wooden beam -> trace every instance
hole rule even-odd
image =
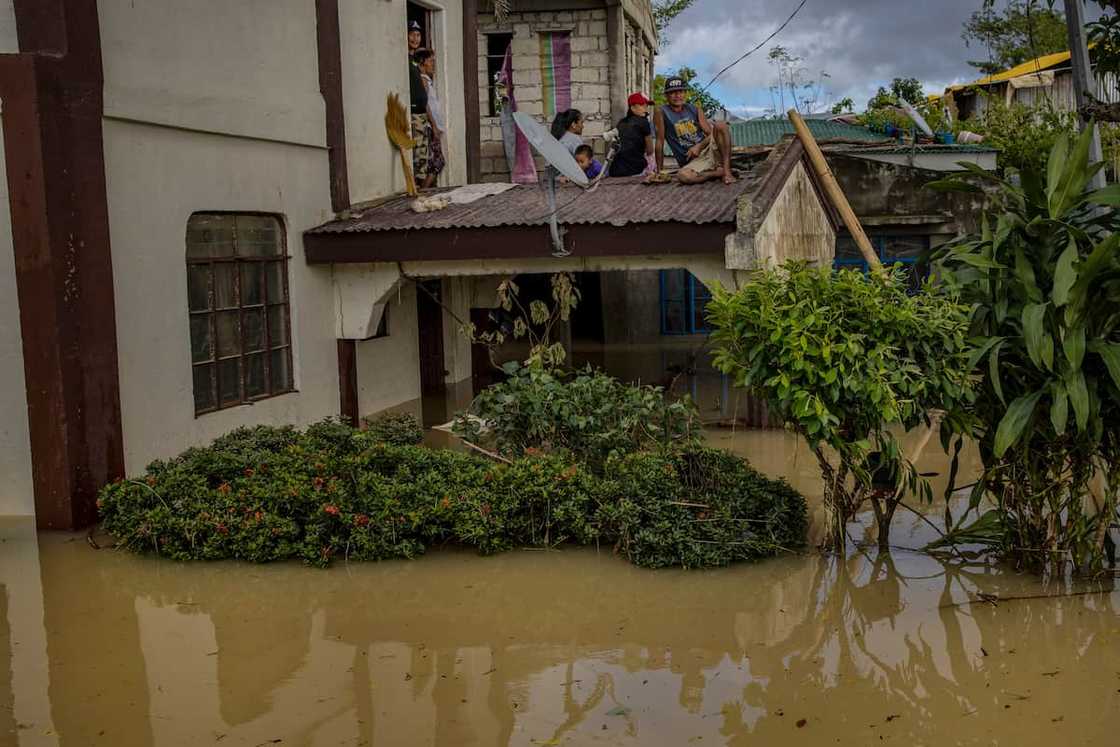
[[[94,0],[16,0],[14,10],[22,53],[0,55],[0,96],[3,100],[4,141],[26,387],[36,521],[41,529],[75,529],[97,521],[95,502],[100,487],[123,475],[123,447],[114,290],[102,127],[103,83],[97,5]]]
[[[355,340],[347,340],[339,339],[337,343],[337,349],[340,401],[340,415],[342,419],[353,427],[357,427],[359,423],[359,411],[357,373],[356,344]]]
[[[319,83],[325,106],[326,136],[328,151],[330,191],[332,209],[337,213],[350,207],[343,93],[339,9],[337,0],[316,0],[318,63]]]
[[[809,158],[810,163],[817,175],[830,201],[837,210],[869,266],[875,270],[882,268],[881,263],[864,231],[811,132],[801,116],[796,110],[790,109],[788,115]]]
[[[479,0],[463,0],[462,7],[463,29],[463,53],[465,144],[467,160],[467,183],[478,183],[481,179],[481,117],[480,104],[478,26]]]

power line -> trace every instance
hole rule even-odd
[[[789,17],[771,34],[766,39],[750,50],[719,71],[699,92],[702,93],[712,86],[722,75],[760,49],[772,40],[788,26],[807,3],[809,0],[801,0],[801,2]]]

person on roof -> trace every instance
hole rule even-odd
[[[584,122],[581,111],[575,109],[568,109],[557,114],[551,125],[551,134],[556,139],[574,156],[576,149],[583,144],[582,134],[584,126]]]
[[[654,152],[653,131],[648,118],[649,106],[654,103],[639,91],[628,96],[628,114],[619,121],[616,127],[618,148],[610,165],[609,175],[613,177],[623,177],[639,175],[647,170],[647,160]]]
[[[681,183],[694,184],[721,178],[725,184],[732,184],[735,180],[730,163],[731,148],[730,133],[726,123],[720,122],[713,123],[708,120],[702,109],[684,100],[689,87],[681,77],[669,77],[664,86],[664,91],[668,104],[657,108],[654,123],[657,136],[655,155],[658,171],[662,172],[664,161],[664,147],[667,142],[680,167],[678,178]]]
[[[594,180],[601,174],[603,166],[601,162],[594,157],[594,153],[592,147],[586,144],[581,144],[576,150],[574,154],[575,159],[589,180]]]
[[[427,115],[426,129],[423,130],[423,138],[427,146],[427,157],[416,168],[417,178],[421,177],[421,168],[423,168],[423,176],[422,187],[427,188],[434,186],[436,180],[445,167],[445,159],[443,151],[444,129],[442,109],[434,83],[435,67],[435,54],[432,50],[423,48],[414,52],[413,59],[414,67],[419,71],[426,99]]]

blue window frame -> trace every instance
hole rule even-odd
[[[706,307],[711,298],[710,292],[706,286],[684,269],[660,271],[660,294],[661,334],[666,335],[680,335],[703,334],[710,332],[710,328],[704,317]]]
[[[868,237],[878,256],[885,265],[903,264],[909,272],[912,292],[917,292],[928,273],[918,271],[918,261],[929,248],[929,237],[925,235],[869,235]],[[835,269],[857,269],[866,274],[869,269],[853,239],[848,235],[837,236],[837,243],[834,264]]]

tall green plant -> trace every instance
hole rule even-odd
[[[1120,187],[1090,192],[1090,179],[1104,164],[1089,164],[1090,128],[1078,139],[1060,135],[1049,154],[1045,173],[1031,166],[1021,172],[1018,186],[973,167],[971,176],[994,183],[992,213],[982,221],[982,231],[935,255],[941,274],[971,306],[972,363],[981,379],[975,410],[981,424],[980,445],[986,474],[973,495],[972,508],[978,507],[984,489],[992,494],[998,508],[981,523],[987,533],[968,532],[971,540],[981,536],[1034,565],[1068,558],[1085,567],[1101,564],[1109,525],[1115,519],[1120,459],[1120,283],[1120,225],[1113,207],[1120,206]],[[935,183],[941,189],[978,190],[969,179]],[[1092,492],[1093,483],[1112,487]]]
[[[793,263],[760,272],[737,293],[716,288],[708,310],[717,368],[732,376],[735,384],[749,389],[766,399],[771,411],[805,439],[818,460],[824,483],[824,500],[829,511],[828,544],[842,550],[846,525],[868,500],[877,514],[880,546],[888,545],[890,524],[905,487],[931,497],[928,488],[902,453],[890,426],[900,424],[908,429],[928,420],[931,408],[950,410],[958,421],[970,394],[966,340],[967,308],[929,286],[914,296],[907,295],[907,282],[900,270],[866,277],[856,272]],[[884,477],[890,478],[895,489],[878,490]]]

